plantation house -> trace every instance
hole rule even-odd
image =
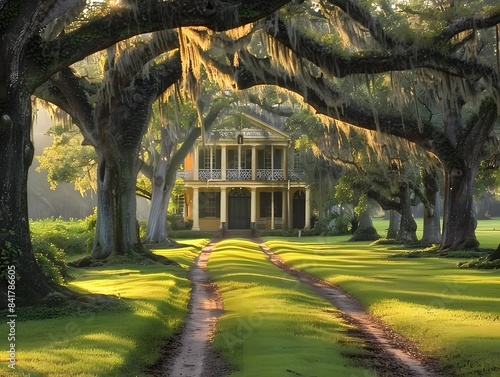
[[[238,129],[214,129],[198,140],[193,151],[185,158],[183,177],[185,182],[184,205],[184,216],[193,222],[192,230],[245,229],[259,228],[264,229],[291,228],[303,229],[309,227],[310,210],[309,201],[310,192],[305,182],[301,181],[304,173],[299,167],[299,161],[293,150],[290,137],[285,133],[252,116],[243,114],[245,126]]]

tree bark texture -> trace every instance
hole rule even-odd
[[[402,182],[399,186],[399,193],[401,213],[400,227],[397,236],[398,240],[404,243],[412,243],[418,240],[416,235],[417,225],[413,217],[411,205],[411,191],[409,186],[407,182]]]
[[[359,222],[358,226],[356,230],[353,234],[349,241],[373,241],[379,239],[380,237],[377,232],[373,225],[371,214],[369,209],[361,212],[359,216]]]
[[[442,250],[454,249],[452,250],[474,248],[479,246],[475,233],[477,222],[475,218],[473,201],[474,187],[474,182],[479,166],[481,152],[497,118],[497,106],[493,101],[487,100],[482,103],[476,122],[466,128],[461,124],[462,120],[456,105],[445,103],[444,122],[444,139],[437,139],[435,144],[436,154],[441,161],[444,172],[444,201]]]
[[[34,150],[30,137],[31,129],[31,99],[29,94],[11,85],[8,98],[4,96],[0,102],[0,246],[0,252],[2,259],[0,263],[0,294],[4,303],[6,303],[7,293],[7,271],[9,266],[15,266],[16,286],[16,303],[21,304],[34,304],[48,294],[55,291],[55,287],[42,273],[34,257],[30,238],[27,196],[27,188],[28,170],[32,162]]]
[[[423,230],[423,234],[421,242],[427,244],[440,244],[441,242],[440,208],[439,197],[439,179],[436,169],[429,170],[431,171],[426,170],[422,172],[422,176],[425,200],[424,207]]]
[[[390,210],[389,213],[389,225],[386,237],[388,239],[393,239],[397,238],[397,236],[400,226],[401,220],[401,216],[399,212],[395,210]]]
[[[445,191],[443,221],[443,234],[441,248],[442,250],[453,249],[464,249],[478,247],[479,243],[476,238],[475,231],[477,224],[474,214],[473,207],[473,188],[475,176],[477,171],[478,161],[473,162],[469,160],[471,163],[468,169],[459,170],[445,166],[444,170],[445,174]],[[472,168],[474,164],[477,168]]]
[[[163,2],[151,1],[147,7],[131,7],[96,18],[68,33],[63,33],[49,41],[41,40],[42,31],[55,20],[69,13],[80,6],[80,2],[64,2],[52,0],[35,0],[31,1],[3,0],[0,7],[1,24],[0,57],[0,140],[0,252],[6,256],[5,263],[0,265],[0,285],[5,288],[6,267],[13,263],[16,267],[18,282],[15,292],[21,299],[34,302],[55,291],[36,264],[31,245],[27,204],[27,182],[28,170],[33,158],[33,145],[30,139],[32,122],[31,115],[31,96],[37,87],[57,72],[93,53],[131,36],[156,30],[192,25],[203,25],[216,29],[229,29],[264,17],[288,2],[286,1],[268,1],[244,2],[237,5],[221,2],[203,2]],[[107,166],[102,167],[102,184],[108,181],[106,174]],[[160,7],[158,12],[147,12],[154,7]],[[126,214],[121,217],[129,224],[130,220]],[[1,289],[1,295],[5,295],[6,289]],[[129,165],[129,171],[137,168]]]
[[[168,240],[166,218],[168,205],[175,182],[175,177],[173,182],[168,182],[167,177],[168,161],[161,160],[156,166],[154,170],[154,174],[152,178],[152,195],[147,227],[146,240],[147,243],[156,243],[163,242]]]
[[[139,231],[136,216],[136,195],[135,191],[137,174],[139,169],[136,149],[122,149],[116,164],[110,163],[100,155],[98,163],[97,220],[92,257],[98,259],[105,259],[113,255],[125,255],[143,251],[139,237]]]

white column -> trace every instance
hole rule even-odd
[[[257,152],[256,147],[254,144],[252,147],[252,167],[251,165],[252,173],[252,179],[254,182],[257,178]]]
[[[251,222],[255,224],[256,223],[257,205],[257,198],[256,189],[257,188],[253,187],[251,189]]]
[[[221,150],[221,178],[222,180],[226,180],[227,178],[226,172],[227,168],[227,149],[226,145],[222,145]]]
[[[199,178],[199,148],[197,145],[194,150],[194,165],[193,180],[198,180]]]
[[[214,164],[214,150],[213,146],[210,146],[210,174],[209,176],[211,180],[213,178],[213,174],[212,172]]]
[[[238,169],[241,169],[241,153],[242,147],[241,149],[241,144],[238,144]]]
[[[274,229],[275,221],[274,204],[274,188],[272,188],[271,191],[271,229]]]
[[[272,143],[271,148],[271,180],[274,180],[274,146]],[[274,229],[274,227],[271,228]]]
[[[310,188],[307,187],[306,189],[305,198],[305,228],[310,228]]]
[[[287,180],[288,178],[288,154],[289,152],[287,147],[286,146],[283,150],[283,167],[282,165],[283,170],[284,180]]]
[[[200,230],[199,223],[199,190],[196,186],[194,189],[193,187],[193,223],[192,230]]]
[[[227,228],[227,191],[226,187],[221,187],[220,209],[220,221],[226,223],[226,230]]]
[[[288,201],[287,199],[288,195],[288,190],[282,190],[282,229],[289,228],[288,221],[288,205],[287,207]]]

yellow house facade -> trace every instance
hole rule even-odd
[[[245,128],[237,129],[213,130],[206,135],[205,140],[199,139],[195,145],[193,151],[185,158],[183,175],[185,184],[184,203],[184,217],[192,221],[192,230],[249,229],[308,228],[310,219],[310,192],[306,183],[300,179],[305,175],[299,166],[289,135],[250,115],[241,115],[246,118]]]

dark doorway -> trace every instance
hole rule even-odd
[[[305,192],[301,190],[294,193],[293,198],[293,229],[303,229],[305,226]]]
[[[251,194],[247,189],[243,188],[234,188],[229,192],[228,209],[228,229],[250,229],[250,218]]]

